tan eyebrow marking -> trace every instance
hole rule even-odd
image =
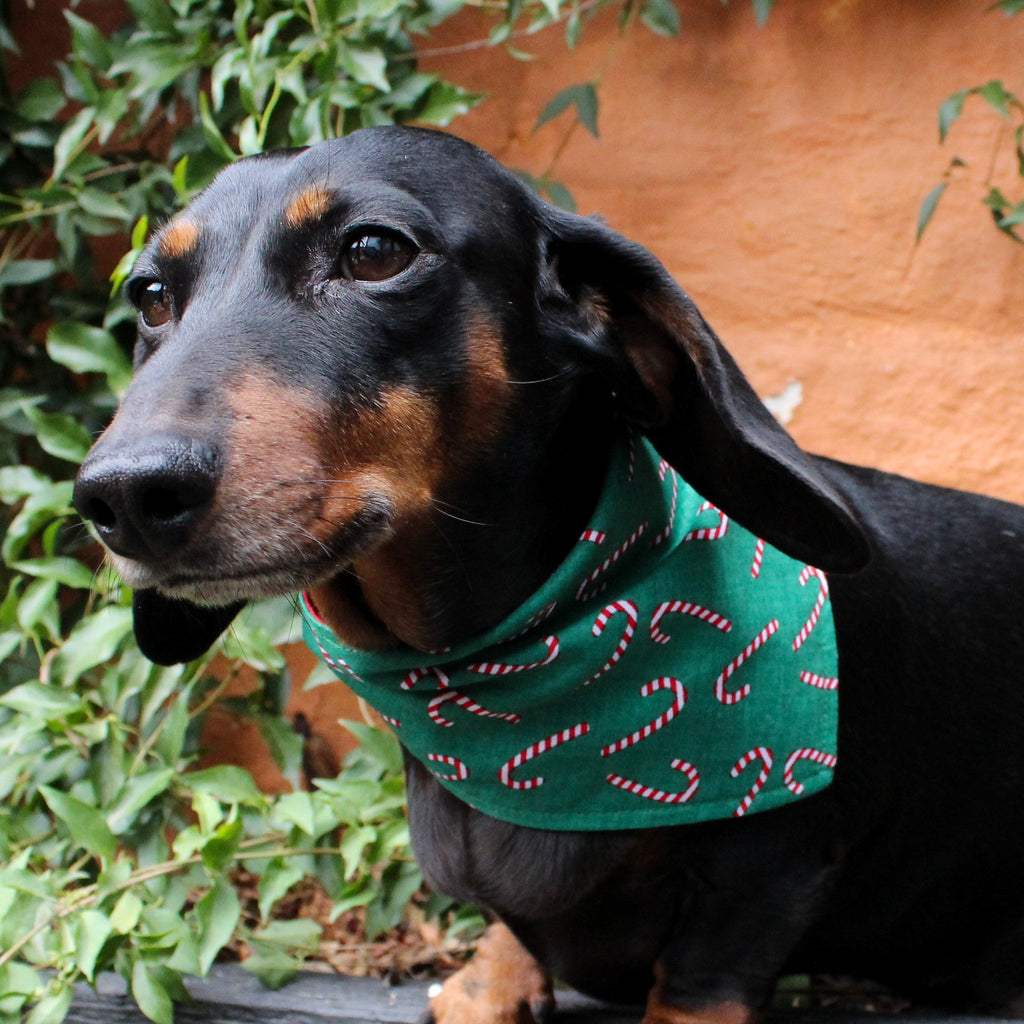
[[[196,248],[200,235],[199,225],[190,219],[180,218],[171,223],[160,236],[159,245],[159,250],[162,255],[169,258],[180,258],[186,256]]]
[[[291,227],[296,228],[306,225],[319,219],[328,211],[330,204],[330,195],[320,187],[316,186],[301,193],[292,200],[285,209],[285,221]]]

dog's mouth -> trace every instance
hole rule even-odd
[[[386,499],[366,500],[355,515],[337,528],[329,538],[322,541],[300,526],[288,531],[277,528],[261,533],[255,527],[229,540],[217,539],[215,530],[204,544],[188,548],[165,559],[150,562],[124,557],[108,549],[108,558],[127,586],[137,589],[153,589],[170,598],[183,599],[202,606],[223,606],[239,602],[287,595],[325,583],[343,573],[355,559],[367,554],[392,534],[392,505]]]

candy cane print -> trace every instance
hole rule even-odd
[[[521,630],[507,638],[504,642],[510,642],[523,636],[530,632],[535,628],[551,618],[558,606],[558,602],[551,602],[532,616]]]
[[[601,749],[601,756],[608,756],[633,745],[649,737],[669,723],[685,705],[687,694],[683,684],[677,679],[670,677],[660,677],[645,684],[640,690],[640,695],[646,697],[660,690],[669,689],[675,693],[675,699],[667,710],[652,721],[633,733]]]
[[[476,663],[466,666],[467,670],[475,673],[489,675],[503,675],[531,670],[548,665],[559,656],[560,644],[557,636],[548,636],[542,642],[547,650],[547,655],[544,659],[528,664],[514,664],[490,662]]]
[[[698,514],[707,511],[715,511],[719,517],[719,522],[715,527],[707,528],[700,528],[689,531],[683,538],[683,542],[698,540],[707,540],[711,541],[720,539],[726,535],[729,525],[729,520],[725,513],[706,500],[698,509]]]
[[[663,530],[652,539],[651,546],[655,547],[669,539],[672,533],[677,512],[679,489],[679,476],[666,460],[662,459],[659,466],[659,477],[663,482],[668,472],[672,473],[672,495],[668,521]]]
[[[532,790],[544,784],[545,779],[541,776],[526,780],[516,780],[511,777],[516,768],[537,756],[564,743],[571,741],[587,734],[590,728],[588,723],[583,722],[557,733],[526,748],[504,764],[499,771],[500,781],[510,788],[517,790]]]
[[[814,607],[808,619],[791,644],[794,651],[799,650],[817,623],[829,593],[827,579],[822,571],[807,564],[801,572],[799,578],[800,585],[805,585],[811,578],[817,578],[819,585],[819,590]]]
[[[606,533],[599,530],[591,529],[587,529],[580,535],[580,542],[591,542],[599,545],[605,543],[607,537]]]
[[[670,792],[649,787],[615,774],[609,774],[606,781],[615,786],[633,794],[653,801],[670,804],[677,804],[684,803],[690,799],[699,787],[699,772],[696,767],[684,760],[674,759],[671,763],[672,768],[683,772],[688,777],[690,784],[686,790],[677,792]]]
[[[634,635],[638,620],[637,606],[631,601],[625,600],[620,600],[607,605],[597,617],[592,628],[592,634],[598,638],[603,632],[610,618],[616,614],[621,613],[626,616],[626,624],[621,638],[614,653],[601,669],[585,681],[582,685],[587,685],[592,682],[611,669],[620,659],[626,650]]]
[[[767,781],[772,766],[773,758],[771,750],[764,747],[756,747],[742,756],[731,770],[732,777],[737,778],[749,764],[758,759],[762,760],[763,766],[755,782],[732,815],[735,817],[743,816],[749,809],[754,800]]]
[[[416,668],[406,675],[401,684],[402,690],[409,690],[413,688],[418,681],[428,676],[434,676],[438,681],[438,688],[443,689],[447,687],[449,683],[449,677],[440,669],[434,666]]]
[[[468,697],[455,690],[447,690],[433,698],[428,704],[428,716],[438,725],[444,727],[451,727],[454,723],[442,715],[440,708],[445,702],[452,702],[471,713],[480,717],[500,719],[512,723],[520,722],[520,716],[513,713],[500,713],[489,711]]]
[[[469,769],[461,760],[452,756],[429,753],[427,755],[428,760],[442,763],[450,765],[456,769],[455,773],[449,774],[443,774],[439,772],[434,773],[439,780],[450,781],[462,781],[469,777]]]
[[[763,562],[765,543],[763,539],[757,537],[753,559],[750,570],[751,576],[756,579],[759,578]]]
[[[648,527],[648,522],[644,521],[630,537],[617,549],[597,568],[583,582],[578,589],[576,596],[577,601],[587,601],[601,592],[607,586],[603,584],[590,590],[592,584],[616,562],[619,558],[642,537]]]
[[[805,786],[793,777],[793,767],[799,760],[809,760],[833,769],[837,762],[836,756],[813,748],[800,748],[792,753],[786,762],[784,770],[784,778],[785,784],[793,794],[798,796],[803,793]]]
[[[671,639],[669,635],[660,630],[659,625],[665,614],[675,613],[693,616],[715,627],[723,632],[729,632],[732,628],[732,622],[718,613],[697,604],[681,601],[667,601],[658,606],[653,615],[650,626],[650,633],[651,639],[660,644],[666,644]]]
[[[750,692],[750,684],[744,684],[740,689],[730,692],[725,692],[725,683],[779,628],[778,620],[772,619],[746,647],[741,653],[728,664],[716,680],[715,687],[715,694],[718,701],[726,705],[733,705],[748,696]]]
[[[345,672],[353,678],[359,681],[363,681],[361,677],[357,674],[345,660],[339,657],[335,658],[330,655],[314,632],[314,638],[322,658],[329,667],[336,672],[341,671]],[[316,621],[323,625],[328,625],[321,616],[317,607],[308,591],[303,591],[300,597],[307,610]]]
[[[803,670],[799,673],[801,681],[809,685],[826,690],[837,690],[840,680],[836,677],[826,677]]]

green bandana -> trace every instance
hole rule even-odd
[[[605,489],[585,531],[562,565],[532,597],[489,633],[432,658],[409,648],[373,654],[342,646],[304,594],[305,640],[350,687],[387,718],[403,745],[463,801],[495,818],[547,829],[620,829],[689,823],[767,810],[827,787],[835,764],[838,701],[837,654],[826,576],[765,544],[695,493],[644,439],[627,437],[613,447]]]

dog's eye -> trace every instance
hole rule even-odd
[[[388,232],[362,234],[346,244],[342,255],[340,268],[343,276],[352,281],[374,282],[386,280],[399,274],[411,264],[417,253],[416,247],[402,236]]]
[[[160,327],[169,322],[172,316],[172,309],[169,291],[164,284],[158,281],[151,281],[138,288],[135,297],[139,310],[146,325],[152,328]]]

